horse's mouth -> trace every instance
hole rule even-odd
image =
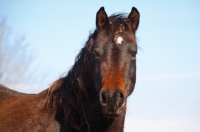
[[[101,105],[103,114],[107,117],[112,118],[117,117],[121,115],[125,109],[124,110],[124,105],[120,106],[122,107],[113,106],[105,105]]]
[[[117,117],[121,115],[123,110],[119,109],[121,110],[115,111],[117,112],[111,111],[103,111],[103,113],[106,117],[113,118]]]

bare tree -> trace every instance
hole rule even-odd
[[[35,59],[33,55],[33,54],[30,53],[29,48],[28,49],[29,45],[26,41],[25,43],[25,38],[24,36],[20,37],[12,37],[14,36],[9,28],[6,24],[6,19],[4,18],[0,19],[0,84],[3,84],[13,88],[13,89],[17,89],[16,87],[20,84],[34,84],[38,83],[43,76],[44,78],[44,75],[37,76],[38,74],[34,68],[31,66],[35,64]]]

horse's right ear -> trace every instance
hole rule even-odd
[[[128,19],[130,20],[132,29],[134,33],[136,31],[139,25],[140,14],[139,14],[138,10],[134,7],[133,6],[130,15],[129,13]]]
[[[101,30],[102,29],[107,25],[109,24],[109,21],[106,13],[104,9],[104,7],[101,7],[97,13],[96,16],[96,24],[97,30]]]

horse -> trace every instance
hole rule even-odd
[[[136,31],[138,27],[140,15],[137,9],[133,6],[131,11],[128,15],[123,13],[114,14],[108,17],[103,6],[101,7],[96,14],[96,29],[89,36],[84,46],[80,51],[75,60],[75,63],[65,76],[60,77],[45,90],[37,94],[27,94],[18,92],[10,89],[0,84],[0,131],[3,132],[123,132],[126,110],[128,96],[133,92],[136,81],[136,56],[137,52]]]

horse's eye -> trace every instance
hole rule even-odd
[[[136,55],[137,53],[136,52],[132,52],[131,54],[131,58],[135,60],[136,59]]]
[[[96,57],[100,57],[100,53],[96,51],[93,51],[93,52],[95,56]]]

